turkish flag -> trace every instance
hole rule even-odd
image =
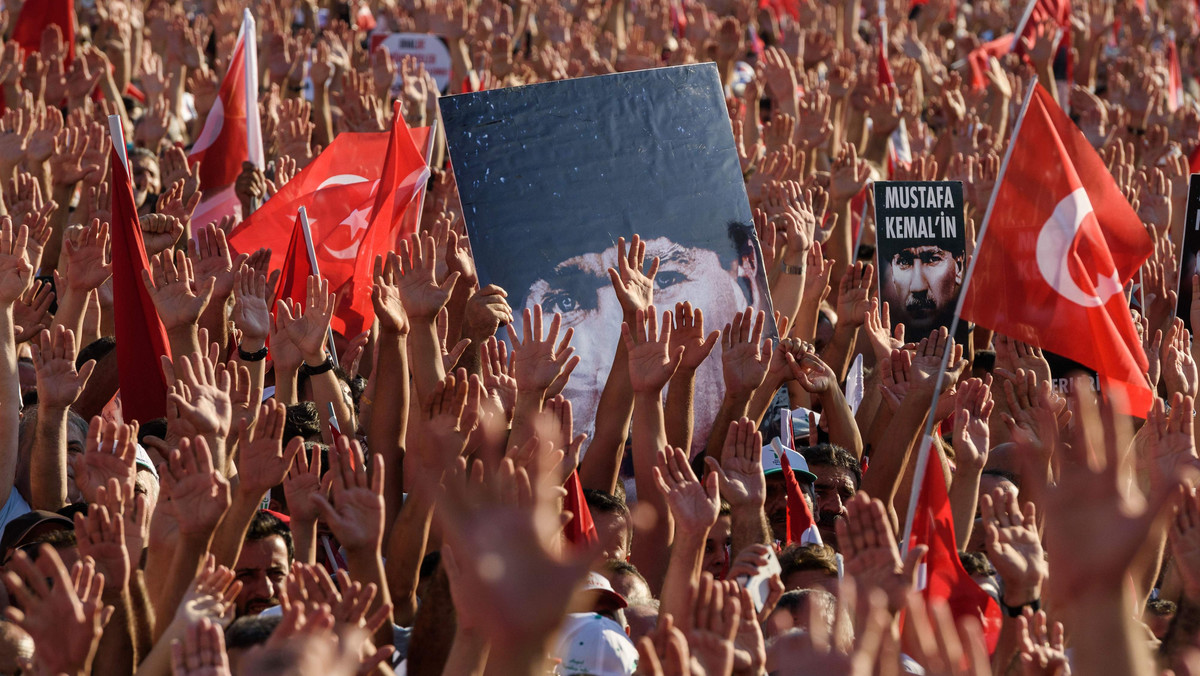
[[[785,449],[784,453],[779,453],[779,459],[784,480],[787,498],[786,505],[787,543],[799,543],[803,545],[816,544],[823,544],[816,522],[808,503],[804,498],[802,491],[792,469]]]
[[[229,237],[230,246],[237,252],[249,253],[261,247],[271,249],[270,269],[282,269],[290,257],[286,254],[292,243],[297,211],[303,205],[307,210],[312,238],[320,275],[328,280],[335,293],[343,294],[349,291],[349,281],[354,277],[360,246],[366,235],[382,168],[379,159],[386,154],[391,133],[347,133],[338,135],[329,146],[247,219],[237,226]],[[343,335],[352,336],[362,331],[347,332],[345,316],[340,303],[331,327]],[[429,136],[429,128],[410,129],[411,143],[425,145]],[[404,220],[415,232],[417,217],[404,214]],[[350,320],[356,324],[361,321],[361,313]],[[371,267],[363,279],[371,280]]]
[[[939,453],[936,448],[930,447],[923,481],[921,485],[908,546],[909,551],[919,545],[928,546],[928,552],[920,566],[918,585],[926,601],[940,600],[947,604],[954,618],[977,617],[982,624],[989,653],[993,652],[999,637],[1002,620],[998,603],[973,580],[963,566],[959,557],[946,479]],[[928,446],[934,442],[927,436],[924,442]]]
[[[303,232],[302,220],[297,213],[292,234],[283,261],[283,265],[276,289],[275,301],[284,300],[296,301],[302,305],[307,301],[307,281],[309,277],[315,274],[310,261]],[[277,304],[272,303],[271,310],[273,314]]]
[[[204,128],[194,144],[188,159],[190,163],[199,162],[200,189],[206,194],[197,211],[201,218],[193,217],[193,222],[199,227],[230,213],[240,214],[241,209],[233,187],[242,170],[242,163],[248,161],[263,167],[263,156],[257,100],[249,99],[247,89],[257,90],[257,76],[252,66],[257,62],[253,25],[252,21],[244,20],[217,97],[205,121]],[[249,71],[251,79],[249,86],[246,78]],[[251,38],[248,42],[245,37],[249,31]]]
[[[353,274],[341,291],[336,314],[343,326],[334,328],[346,336],[354,336],[369,327],[375,319],[371,296],[375,255],[394,250],[398,239],[415,233],[420,213],[406,220],[405,216],[411,205],[414,210],[418,208],[420,194],[428,182],[430,171],[425,159],[417,147],[401,113],[399,100],[394,105],[393,123],[378,189],[375,195],[362,245],[358,249]],[[411,231],[402,231],[406,222]]]
[[[597,531],[588,506],[584,497],[580,480],[577,471],[573,471],[565,485],[567,492],[563,505],[563,510],[572,513],[571,520],[565,525],[564,534],[568,541],[576,545],[584,545],[596,543],[598,539]]]
[[[149,269],[128,171],[115,148],[111,151],[111,246],[115,333],[122,417],[126,421],[136,420],[143,422],[164,416],[166,412],[167,386],[160,358],[169,354],[167,336],[148,292],[143,283],[142,272]]]
[[[975,271],[964,294],[961,317],[1081,363],[1098,371],[1104,388],[1123,391],[1131,414],[1145,416],[1154,398],[1144,376],[1148,366],[1122,290],[1153,250],[1146,229],[1113,180],[1102,159],[1044,89],[1038,85],[1012,144],[1009,161],[994,195],[994,204],[977,248]]]
[[[73,0],[26,0],[13,25],[11,39],[20,45],[26,53],[40,52],[43,33],[48,26],[57,25],[60,29],[66,52],[64,68],[71,65],[75,50],[75,32],[76,18]]]

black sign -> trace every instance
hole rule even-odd
[[[1200,174],[1191,174],[1189,182],[1185,223],[1181,255],[1179,263],[1180,275],[1177,286],[1178,291],[1177,314],[1194,334],[1197,328],[1191,326],[1192,284],[1193,275],[1200,273],[1198,262],[1200,255]]]
[[[771,312],[767,283],[719,77],[713,63],[567,80],[442,98],[440,102],[450,154],[481,282],[502,285],[515,312],[540,304],[545,311],[563,313],[564,327],[575,327],[574,345],[581,360],[564,394],[572,400],[578,429],[591,433],[594,413],[619,339],[621,313],[606,270],[616,265],[616,240],[638,234],[647,242],[647,258],[660,257],[653,299],[660,312],[686,300],[703,310],[707,331],[720,328],[748,305]],[[719,347],[696,374],[696,443],[703,445],[723,394]]]
[[[888,302],[892,324],[905,324],[907,340],[919,340],[938,327],[950,327],[965,273],[965,224],[962,182],[957,181],[878,181],[874,185],[878,272],[881,301]]]

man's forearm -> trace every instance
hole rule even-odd
[[[653,508],[656,517],[651,527],[634,531],[634,542],[631,549],[631,560],[643,574],[653,592],[657,594],[661,588],[667,565],[667,551],[670,546],[673,526],[666,498],[653,480],[653,471],[666,443],[666,436],[660,390],[649,392],[639,392],[635,393],[632,432],[632,448],[635,482],[639,504],[646,504]]]
[[[246,534],[262,500],[262,494],[254,495],[240,487],[234,491],[231,505],[214,534],[210,549],[216,560],[216,564],[234,568],[240,554]]]
[[[19,413],[21,398],[14,333],[12,306],[0,304],[0,366],[0,505],[6,504],[13,488],[18,460],[19,436]]]
[[[603,491],[610,494],[615,491],[633,410],[633,399],[628,368],[628,354],[622,340],[618,342],[618,346],[596,411],[594,435],[590,442],[579,471],[581,483],[585,488]]]
[[[418,401],[424,401],[445,377],[445,372],[435,323],[431,320],[410,318],[411,327],[407,342],[408,362],[412,371],[413,382],[416,389],[414,395]]]
[[[746,393],[733,393],[727,390],[714,422],[703,456],[711,457],[720,462],[722,458],[722,452],[729,427],[733,423],[748,414],[751,396]],[[703,463],[703,457],[697,457],[693,462],[693,466],[698,467]]]
[[[676,529],[674,541],[671,548],[668,565],[660,597],[660,615],[668,613],[677,618],[685,618],[692,609],[694,591],[698,585],[706,537],[709,529],[690,531]]]
[[[667,442],[671,446],[680,448],[690,455],[694,424],[694,412],[695,370],[680,368],[669,382],[665,408],[665,418]]]
[[[161,617],[173,617],[181,601],[193,579],[200,564],[207,554],[211,543],[212,534],[202,535],[180,533],[168,570],[160,589],[158,598],[153,604],[156,611]],[[156,642],[163,637],[156,626]]]
[[[731,512],[731,549],[730,556],[731,560],[751,545],[760,544],[770,546],[774,540],[762,505],[746,506],[734,506]]]
[[[980,478],[983,467],[959,463],[956,468],[949,491],[949,498],[959,550],[965,552],[973,528],[979,497]],[[939,460],[931,455],[930,462]]]
[[[378,590],[367,614],[372,614],[382,605],[391,603],[391,598],[387,583],[383,562],[378,546],[367,549],[359,550],[347,550],[346,555],[347,563],[352,580],[360,582],[364,587],[373,582]],[[392,622],[386,621],[373,637],[376,645],[390,645],[394,640]]]
[[[821,393],[818,397],[822,405],[822,417],[827,423],[830,442],[840,446],[854,454],[856,458],[861,459],[863,452],[863,444],[860,432],[848,403],[842,391],[838,386],[834,385],[827,392]]]
[[[168,340],[172,361],[178,360],[182,357],[197,353],[207,353],[200,344],[197,324],[188,324],[183,326],[171,328],[167,332]]]
[[[75,336],[81,336],[83,331],[84,317],[87,304],[88,292],[76,289],[67,284],[64,288],[56,289],[61,295],[57,298],[58,304],[51,327],[61,326],[72,331]],[[46,261],[45,254],[42,261]],[[85,344],[80,344],[81,349]]]
[[[55,511],[67,504],[68,497],[67,474],[67,453],[66,446],[68,419],[68,410],[48,407],[39,407],[35,435],[35,440],[30,459],[30,504],[33,509]]]
[[[379,406],[380,415],[372,415],[367,426],[367,437],[371,451],[384,457],[384,470],[385,524],[393,524],[400,509],[404,491],[403,456],[409,409],[409,368],[407,360],[407,342],[405,336],[388,331],[381,331],[377,341],[378,359],[371,379],[374,384],[374,400],[371,407]],[[389,534],[385,531],[385,542]]]
[[[104,665],[102,671],[106,674],[122,675],[134,673],[137,662],[131,598],[127,588],[113,590],[105,589],[102,598],[102,602],[113,607],[113,614],[104,629],[95,655],[94,664]]]
[[[394,601],[392,621],[398,626],[411,626],[415,618],[418,606],[416,593],[419,580],[420,565],[424,557],[432,521],[433,508],[431,503],[422,496],[419,491],[410,494],[409,500],[402,509],[387,541],[387,553],[385,569],[390,594]]]

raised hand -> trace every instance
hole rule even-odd
[[[772,350],[771,339],[762,337],[766,313],[748,308],[736,314],[731,322],[725,326],[722,332],[722,364],[727,397],[749,397],[763,382],[770,365]]]
[[[854,144],[844,144],[831,169],[830,182],[830,198],[834,204],[844,204],[864,189],[870,176],[870,170],[865,160],[859,159]]]
[[[197,325],[213,294],[216,280],[210,276],[202,287],[196,283],[192,260],[182,251],[167,250],[150,259],[150,269],[142,271],[143,281],[166,331]]]
[[[468,378],[466,369],[460,369],[454,373],[449,373],[436,387],[423,406],[426,415],[419,425],[421,432],[408,443],[411,460],[420,464],[434,481],[466,450],[469,437],[479,423],[483,387],[482,382],[476,374]]]
[[[331,492],[332,503],[322,494],[312,495],[312,500],[341,545],[349,552],[377,553],[382,545],[384,508],[383,487],[383,459],[381,455],[372,455],[369,478],[363,453],[357,441],[344,435],[338,437],[335,444],[330,450],[330,469],[323,479],[323,489]]]
[[[989,420],[994,404],[991,393],[991,375],[984,380],[971,378],[959,385],[955,396],[954,437],[953,445],[957,463],[961,466],[968,466],[977,470],[982,470],[985,464],[990,446]]]
[[[912,548],[901,558],[883,503],[860,492],[847,503],[847,517],[837,521],[836,528],[845,563],[845,571],[863,590],[880,589],[887,595],[889,611],[894,614],[904,607],[907,594],[916,587],[919,564],[929,549],[924,545]]]
[[[740,617],[742,613],[742,601],[738,585],[733,582],[714,581],[710,573],[704,572],[701,577],[698,592],[695,597],[693,607],[693,616],[688,624],[689,648],[694,659],[700,663],[706,674],[732,674],[735,656],[734,639],[738,632]]]
[[[86,515],[77,512],[74,517],[75,529],[80,556],[94,560],[97,571],[102,574],[106,589],[121,591],[129,584],[132,567],[131,556],[126,544],[125,528],[121,513],[114,513],[101,504],[91,504]]]
[[[909,376],[912,392],[921,392],[923,397],[931,394],[936,385],[937,377],[942,365],[946,349],[952,351],[942,384],[942,392],[947,391],[957,380],[958,375],[966,366],[966,361],[962,357],[962,346],[956,345],[952,337],[949,337],[946,327],[939,327],[919,343],[915,354],[912,358]]]
[[[579,358],[573,356],[574,350],[570,345],[574,332],[573,328],[568,328],[559,342],[558,338],[562,316],[556,312],[545,331],[543,331],[543,315],[541,305],[536,305],[532,311],[526,309],[523,314],[523,342],[517,335],[511,324],[506,327],[512,347],[511,372],[516,380],[518,391],[545,392],[559,379],[568,376],[579,362]]]
[[[86,384],[95,365],[95,360],[88,360],[76,370],[76,349],[74,332],[61,326],[56,326],[53,331],[43,330],[37,342],[32,345],[32,355],[37,379],[38,405],[46,410],[63,410],[73,405]]]
[[[507,301],[507,292],[499,286],[492,284],[474,291],[468,301],[464,313],[462,334],[474,341],[482,341],[494,335],[501,327],[513,323],[513,311]]]
[[[163,366],[168,375],[171,390],[168,395],[168,408],[175,408],[179,427],[178,435],[185,436],[201,435],[222,446],[231,429],[233,411],[231,397],[232,379],[230,373],[223,369],[219,371],[209,355],[195,353],[183,356],[172,363],[164,355]],[[214,447],[214,451],[220,454],[220,449]]]
[[[682,347],[683,353],[679,366],[682,369],[696,370],[711,353],[721,336],[720,331],[714,331],[706,335],[702,309],[693,308],[690,302],[676,304],[670,336],[670,345],[671,353]]]
[[[1165,336],[1162,364],[1162,374],[1163,382],[1169,393],[1196,397],[1200,390],[1197,366],[1192,356],[1191,343],[1191,333],[1184,326],[1183,319],[1175,318]]]
[[[190,626],[209,620],[219,627],[226,627],[233,621],[236,610],[236,599],[243,586],[242,581],[235,581],[235,574],[229,567],[216,565],[215,555],[208,554],[196,573],[180,602],[173,621],[186,623]]]
[[[897,324],[893,331],[890,319],[890,305],[885,301],[881,306],[877,299],[872,299],[865,319],[863,335],[868,342],[875,357],[877,364],[889,358],[891,351],[903,347],[904,343],[904,324]]]
[[[836,376],[831,368],[812,351],[806,351],[798,362],[789,351],[788,356],[788,364],[792,375],[803,388],[811,394],[819,396],[826,394],[839,387]]]
[[[859,261],[847,268],[839,286],[839,292],[837,302],[837,314],[839,326],[844,326],[848,328],[856,328],[862,326],[866,321],[871,308],[871,294],[874,287],[874,268],[872,264]]]
[[[637,309],[635,323],[632,328],[626,323],[622,325],[622,339],[628,353],[631,384],[634,392],[660,392],[674,374],[680,363],[684,350],[683,346],[671,347],[671,316],[668,311],[663,314],[661,332],[659,328],[659,321],[655,307],[651,305],[645,310]]]
[[[295,348],[306,364],[316,367],[325,361],[329,326],[336,303],[336,298],[329,290],[329,280],[310,275],[307,281],[307,300],[302,312],[298,304],[292,307],[285,301],[277,302],[276,324],[279,337]]]
[[[227,242],[225,232],[213,224],[208,224],[197,231],[196,236],[190,243],[195,285],[207,287],[211,283],[214,298],[222,300],[228,297],[233,291],[237,272],[249,256],[241,253],[236,258],[232,257]]]
[[[70,456],[69,461],[74,472],[75,482],[85,500],[91,503],[98,502],[98,490],[107,485],[110,480],[116,480],[123,494],[132,495],[136,479],[136,456],[137,424],[127,425],[109,422],[96,415],[90,422],[84,453]]]
[[[100,287],[111,275],[111,255],[108,223],[93,219],[91,224],[74,235],[65,238],[66,274],[68,284],[71,289],[84,293]]]
[[[732,423],[726,437],[720,461],[711,457],[705,457],[706,466],[719,477],[721,495],[735,508],[741,507],[762,508],[766,499],[766,483],[762,465],[762,438],[754,423],[744,417]]]
[[[259,497],[283,482],[288,475],[295,457],[303,446],[290,444],[285,449],[282,445],[283,431],[286,418],[286,405],[273,400],[259,407],[256,422],[242,421],[238,430],[238,452],[237,463],[239,484],[237,488],[245,494]]]
[[[55,549],[44,543],[38,553],[36,565],[25,552],[18,551],[8,565],[4,580],[17,605],[10,605],[5,611],[5,616],[29,635],[34,641],[33,673],[72,674],[92,674],[92,665],[103,629],[112,614],[112,607],[104,605],[101,600],[104,583],[103,575],[96,572],[94,563],[89,560],[74,563],[69,574]]]
[[[372,303],[382,332],[398,335],[406,335],[410,327],[398,286],[402,276],[400,259],[395,253],[388,253],[385,257],[381,255],[376,257],[373,276]]]
[[[139,224],[142,230],[143,244],[148,257],[152,257],[173,247],[179,239],[185,228],[184,222],[174,217],[161,213],[151,213],[139,217]]]
[[[230,676],[231,672],[225,646],[224,633],[220,625],[206,617],[188,626],[182,640],[173,642],[171,646],[171,665],[174,676]]]
[[[14,229],[11,217],[0,217],[0,309],[17,302],[33,284],[34,270],[27,249],[28,227],[24,225]]]
[[[720,506],[720,499],[717,474],[709,473],[702,483],[696,476],[691,467],[686,453],[681,449],[667,446],[657,457],[653,472],[656,485],[665,496],[677,530],[699,534],[706,534],[716,522]]]
[[[244,263],[238,270],[235,284],[233,289],[234,303],[230,318],[242,333],[242,349],[252,352],[265,345],[271,326],[270,304],[274,293],[274,288],[281,271],[273,271],[269,278]]]
[[[178,448],[170,451],[167,457],[166,471],[161,473],[164,494],[171,503],[180,534],[206,540],[211,536],[231,502],[229,482],[214,465],[213,457],[204,438],[198,436],[193,438],[184,437],[180,440]]]
[[[314,524],[320,515],[319,509],[313,498],[322,493],[321,478],[321,462],[320,453],[314,450],[311,461],[301,437],[294,437],[289,441],[285,454],[292,455],[294,459],[282,483],[289,510],[289,515],[296,524]]]
[[[1018,628],[1018,647],[1023,676],[1070,676],[1070,664],[1065,650],[1064,631],[1062,622],[1049,622],[1045,612],[1040,610],[1036,614],[1026,610],[1024,614],[1017,618]]]
[[[1037,527],[1036,512],[1033,503],[1026,503],[1023,510],[1018,507],[1016,495],[997,489],[990,495],[982,495],[980,503],[985,531],[988,556],[1004,584],[1003,602],[1010,607],[1017,607],[1041,599],[1041,588],[1049,572]]]
[[[617,245],[617,268],[609,268],[608,273],[626,322],[633,320],[638,310],[647,310],[653,301],[654,282],[659,266],[659,258],[655,257],[644,272],[645,244],[638,235],[634,235],[627,251],[625,238],[619,238]]]
[[[437,265],[436,246],[433,238],[414,235],[409,239],[401,242],[400,253],[400,268],[402,275],[398,281],[399,294],[410,319],[430,322],[434,321],[440,311],[447,303],[459,276],[458,272],[448,273],[444,281],[439,284],[436,280],[435,271]]]

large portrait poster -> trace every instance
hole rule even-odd
[[[1182,249],[1180,260],[1180,277],[1178,281],[1177,316],[1181,318],[1194,335],[1197,327],[1191,326],[1191,307],[1194,300],[1192,296],[1192,276],[1200,272],[1200,218],[1200,174],[1191,174],[1189,181]]]
[[[961,290],[965,269],[965,222],[961,181],[876,181],[874,186],[877,244],[877,262],[881,301],[888,302],[892,325],[904,324],[906,340],[918,341],[936,328],[950,326]]]
[[[767,283],[719,77],[713,63],[583,78],[445,97],[440,102],[449,151],[481,283],[502,285],[516,313],[540,304],[545,312],[562,312],[565,327],[575,327],[574,345],[581,360],[564,393],[572,401],[578,430],[592,434],[595,412],[619,339],[622,316],[606,270],[616,266],[617,238],[639,234],[647,243],[646,258],[660,257],[653,301],[660,313],[686,300],[703,310],[706,331],[719,330],[739,311],[750,305],[771,312]],[[697,374],[694,448],[703,446],[723,395],[719,345]]]

